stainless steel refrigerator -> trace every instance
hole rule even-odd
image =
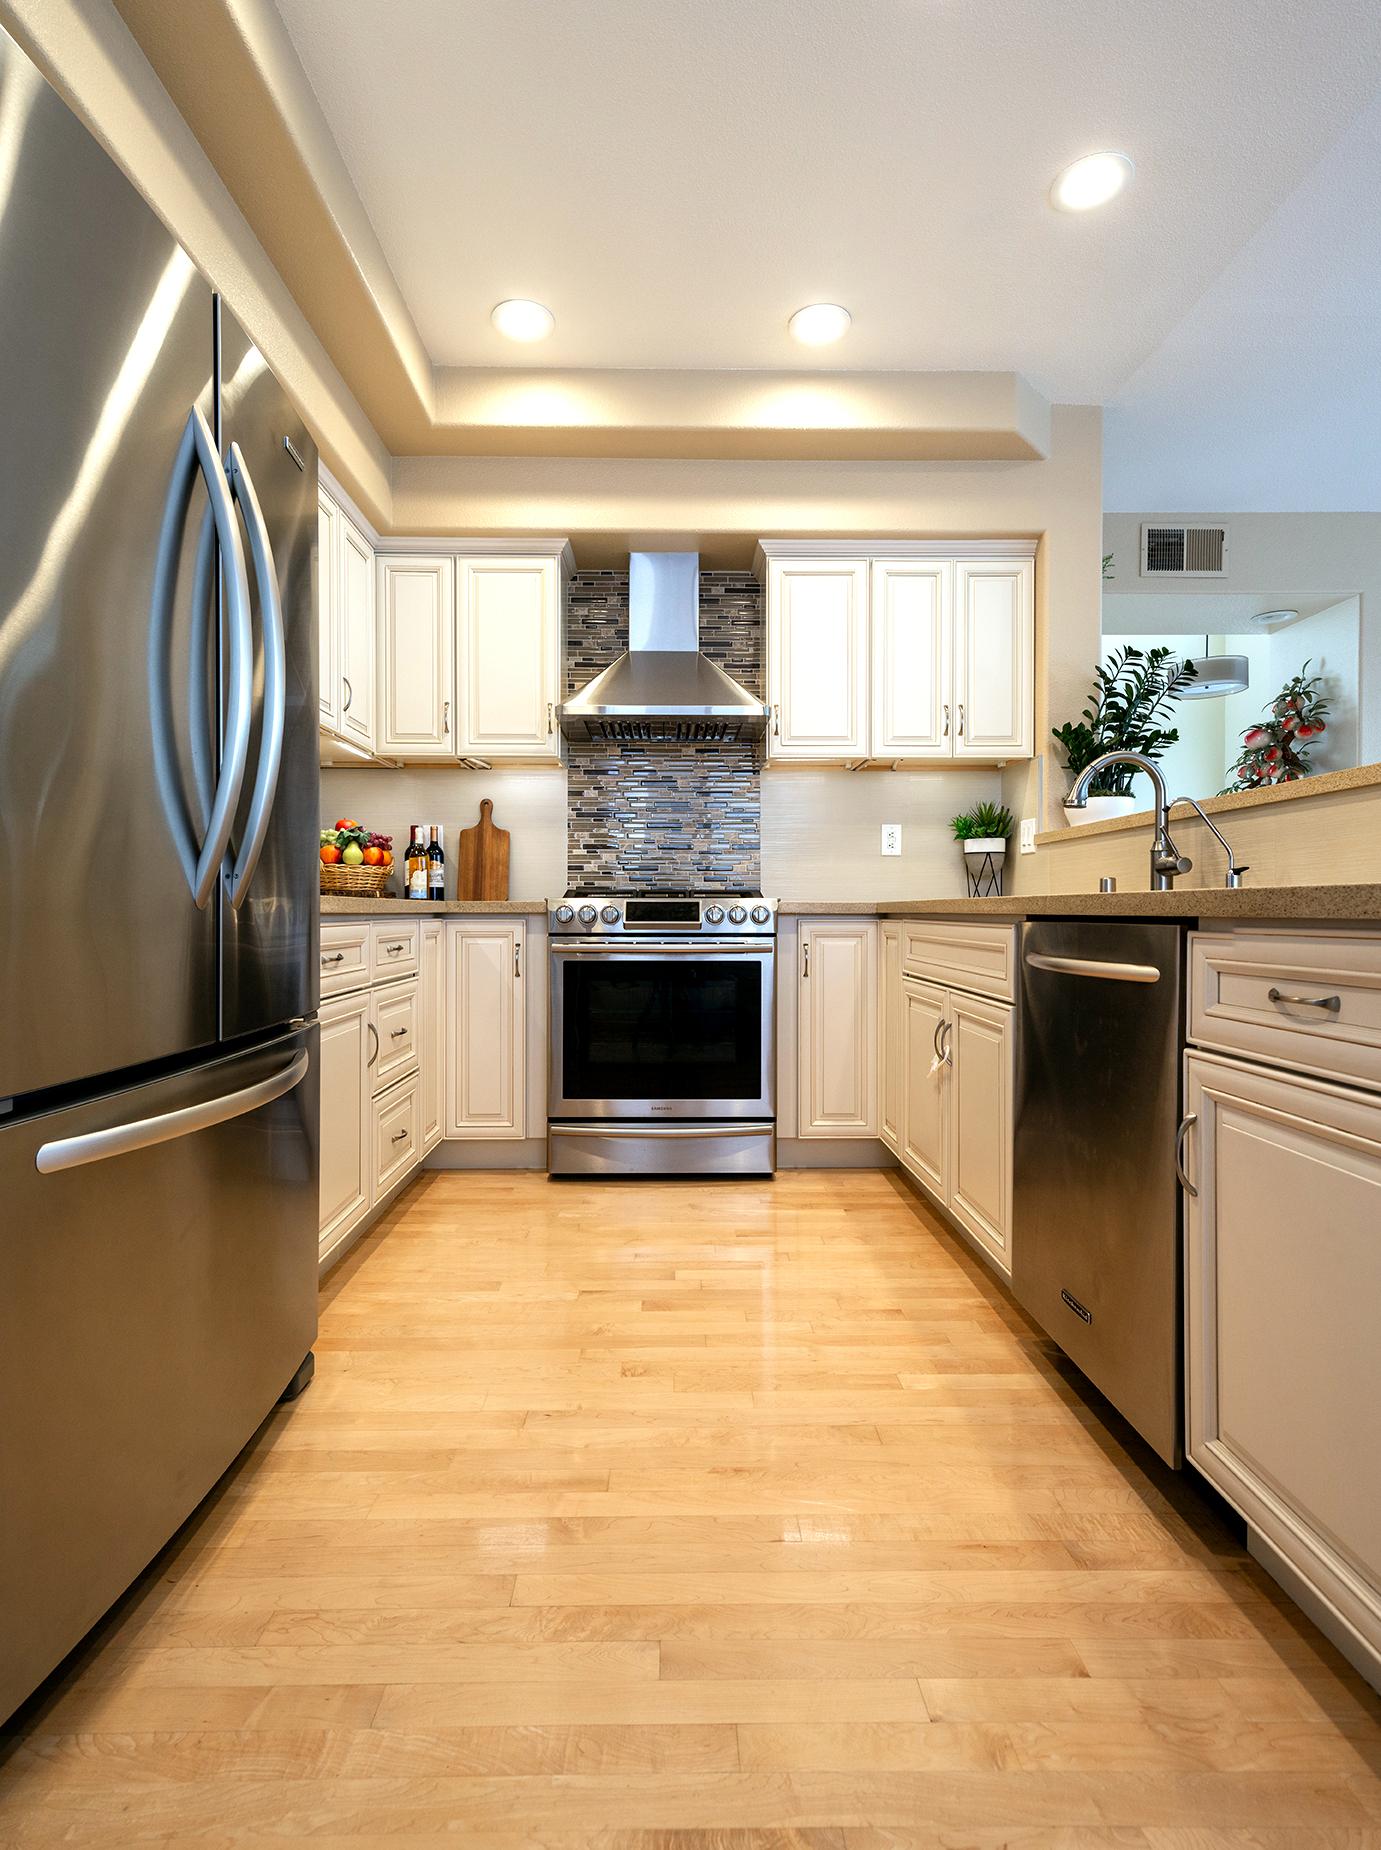
[[[315,446],[260,354],[147,204],[9,37],[0,32],[0,1291],[0,1716],[9,1714],[82,1637],[204,1497],[290,1384],[301,1385],[317,1324]]]

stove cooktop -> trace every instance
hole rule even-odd
[[[572,892],[549,906],[549,930],[553,933],[606,936],[628,933],[774,934],[777,902],[752,892],[713,891],[701,893],[645,892],[634,894]]]

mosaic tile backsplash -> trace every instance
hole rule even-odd
[[[760,881],[759,762],[752,744],[632,746],[572,740],[568,746],[568,886],[570,891],[758,888]],[[754,693],[761,693],[764,677],[764,612],[762,586],[750,573],[702,571],[700,579],[700,645],[704,653]],[[628,573],[579,571],[569,579],[566,632],[566,692],[574,693],[628,648]]]

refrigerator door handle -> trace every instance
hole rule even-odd
[[[250,1086],[195,1105],[100,1130],[41,1144],[34,1160],[39,1173],[54,1174],[150,1146],[176,1140],[253,1111],[285,1095],[299,1084],[309,1069],[310,1053],[304,1049],[286,1066],[273,1075]]]
[[[198,910],[207,906],[226,852],[244,777],[250,737],[252,678],[252,635],[248,580],[233,504],[211,431],[198,405],[189,411],[171,474],[156,555],[149,646],[149,683],[155,770],[165,813],[172,825],[191,893]],[[182,534],[198,469],[204,479],[219,545],[227,600],[228,651],[231,680],[221,771],[200,849],[189,839],[173,736],[171,702],[167,676]]]
[[[254,485],[238,443],[231,442],[229,472],[232,494],[243,510],[263,620],[264,644],[263,719],[260,752],[244,838],[230,878],[229,899],[235,909],[243,903],[261,854],[270,821],[280,773],[286,718],[286,639],[277,572],[268,533]]]

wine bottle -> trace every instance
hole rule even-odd
[[[445,857],[441,839],[442,831],[440,825],[431,825],[429,843],[427,849],[428,875],[428,898],[435,902],[445,902]]]
[[[413,824],[411,829],[406,861],[406,898],[424,900],[428,897],[428,862],[425,844],[422,838],[423,825]]]

